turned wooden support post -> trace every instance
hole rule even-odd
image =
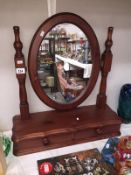
[[[16,76],[18,80],[19,86],[19,90],[20,106],[20,115],[22,120],[29,119],[30,115],[29,117],[29,107],[27,99],[27,95],[25,85],[26,73],[26,69],[24,56],[22,52],[23,45],[21,41],[20,40],[20,34],[19,27],[17,26],[15,26],[13,27],[14,31],[15,38],[14,47],[16,51],[14,58],[16,70]]]
[[[112,59],[113,56],[111,51],[112,43],[113,45],[112,39],[113,27],[108,27],[108,34],[107,39],[105,43],[105,50],[102,55],[101,62],[101,78],[102,76],[100,85],[99,94],[97,96],[97,101],[96,103],[97,107],[101,108],[105,107],[107,98],[106,95],[106,93],[107,79],[108,73],[109,73],[111,69]]]

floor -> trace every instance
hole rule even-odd
[[[38,175],[37,164],[37,160],[39,160],[43,159],[57,156],[67,154],[73,152],[75,152],[84,150],[88,149],[97,148],[101,151],[101,150],[104,146],[107,140],[108,139],[103,139],[105,140],[102,140],[80,144],[75,145],[61,148],[55,149],[53,149],[49,151],[45,151],[37,153],[29,154],[30,155],[21,156],[17,157],[12,154],[12,150],[10,153],[8,157],[7,158],[7,171],[6,175]],[[121,127],[121,135],[131,135],[131,124],[122,124]],[[6,132],[5,134],[9,136],[11,136],[11,132]]]

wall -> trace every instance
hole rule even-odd
[[[108,79],[107,96],[108,96],[107,103],[116,111],[117,109],[119,92],[122,85],[126,83],[131,83],[131,51],[130,47],[131,39],[131,0],[124,0],[91,0],[57,0],[57,4],[56,8],[57,12],[67,11],[75,13],[79,15],[85,19],[94,29],[98,38],[100,45],[101,53],[104,49],[104,43],[106,38],[107,30],[107,26],[114,26],[113,41],[114,42],[112,50],[114,55],[112,69],[109,75]],[[46,0],[28,0],[30,1],[22,0],[23,1],[15,0],[0,0],[0,42],[1,40],[0,49],[0,115],[0,130],[8,130],[12,128],[12,117],[19,113],[19,96],[18,85],[17,80],[15,76],[14,57],[15,52],[13,48],[14,36],[12,27],[15,25],[19,25],[21,28],[21,39],[24,45],[23,52],[27,61],[29,45],[33,35],[39,25],[46,19],[48,15],[47,10],[47,5]],[[48,110],[49,108],[40,101],[35,94],[31,87],[28,74],[26,84],[28,96],[28,101],[30,105],[30,111],[33,112],[37,111]],[[95,88],[89,97],[82,105],[93,104],[95,101],[96,96],[98,92],[99,87],[100,76]]]
[[[14,24],[20,26],[21,35],[21,39],[23,43],[23,52],[25,56],[26,61],[27,63],[28,52],[30,43],[35,31],[42,22],[46,19],[48,14],[47,11],[47,4],[46,0],[38,0],[40,1],[32,0],[28,0],[30,1],[24,0],[21,1],[17,0],[0,0],[0,42],[1,40],[0,49],[0,130],[8,130],[12,128],[12,117],[17,114],[19,114],[19,96],[18,85],[17,80],[15,75],[14,56],[15,51],[13,47],[14,37],[13,28]],[[31,105],[31,111],[35,110],[39,109],[38,110],[44,106],[36,96],[33,91],[29,81],[29,77],[27,75],[27,89],[29,98],[29,102]]]

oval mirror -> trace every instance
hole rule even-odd
[[[100,65],[100,60],[99,47],[97,39],[95,34],[93,30],[88,23],[78,16],[74,14],[70,13],[61,13],[53,16],[44,22],[39,28],[33,38],[30,49],[29,54],[29,73],[33,88],[40,99],[49,106],[59,110],[66,109],[70,109],[75,107],[81,103],[91,92],[96,82],[99,71]]]

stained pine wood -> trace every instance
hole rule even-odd
[[[108,34],[107,39],[105,45],[106,47],[101,60],[101,80],[99,94],[98,93],[96,104],[90,106],[78,107],[78,106],[91,92],[96,82],[100,68],[99,51],[99,47],[97,39],[92,28],[88,25],[90,24],[84,25],[86,22],[76,15],[69,13],[62,13],[54,16],[44,22],[39,28],[33,38],[30,49],[29,54],[29,72],[34,90],[40,99],[51,107],[55,107],[55,110],[45,111],[43,112],[29,113],[29,109],[25,84],[26,73],[24,74],[16,74],[18,81],[19,85],[20,107],[20,114],[15,116],[13,119],[12,137],[13,145],[13,151],[15,155],[22,155],[55,148],[91,141],[110,137],[120,135],[120,130],[121,120],[117,115],[106,103],[106,95],[107,77],[109,72],[111,68],[112,56],[111,48],[112,44],[112,36],[113,28],[111,27],[108,28]],[[41,32],[47,33],[48,29],[61,22],[70,22],[76,25],[82,29],[87,35],[91,44],[93,63],[93,72],[89,81],[90,81],[85,90],[75,102],[67,104],[68,105],[59,104],[50,99],[45,95],[41,89],[36,69],[36,65],[37,63],[36,58],[39,46],[42,39],[40,38],[42,33]],[[16,50],[15,58],[15,62],[16,68],[25,68],[25,62],[24,57],[22,53],[22,44],[20,40],[19,33],[19,27],[15,25],[14,29],[15,37],[15,41],[14,46]],[[17,64],[21,62],[23,64]]]
[[[12,139],[14,143],[14,155],[21,155],[41,151],[49,149],[61,147],[91,141],[105,138],[118,135],[120,134],[120,130],[119,132],[121,122],[119,117],[107,106],[104,108],[99,108],[94,105],[86,106],[67,111],[59,111],[55,110],[35,113],[30,114],[31,118],[25,122],[21,120],[19,115],[15,116],[13,120],[13,134]]]
[[[42,101],[49,106],[58,110],[65,110],[74,108],[81,104],[89,95],[92,91],[95,86],[98,76],[100,69],[100,53],[99,44],[95,33],[91,26],[83,19],[79,16],[75,14],[71,13],[59,13],[61,14],[56,14],[51,17],[42,23],[34,35],[34,36],[31,43],[29,51],[28,64],[29,75],[31,82],[33,88],[37,95],[40,99]],[[91,57],[93,64],[90,79],[87,84],[87,85],[76,100],[74,100],[70,103],[66,104],[67,105],[58,103],[49,98],[46,93],[43,92],[43,88],[41,87],[39,79],[37,73],[37,66],[36,61],[40,45],[47,33],[55,26],[62,23],[70,23],[75,25],[82,30],[87,37],[90,44],[91,52]]]

